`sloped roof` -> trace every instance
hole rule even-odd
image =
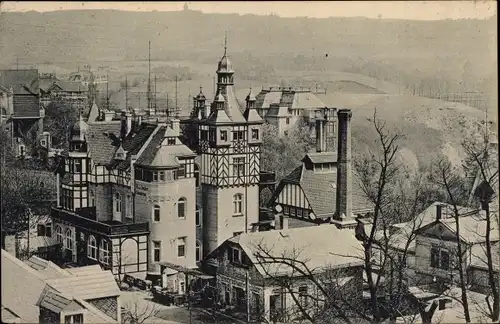
[[[487,254],[486,247],[482,244],[474,244],[471,249],[471,266],[478,268],[484,269],[488,269],[487,260]],[[493,267],[497,272],[500,268],[500,257],[498,253],[498,248],[499,248],[498,244],[492,244],[492,251],[491,255],[492,259]]]
[[[282,92],[280,91],[276,91],[262,90],[256,97],[256,107],[262,109],[269,109],[269,108],[271,104],[279,104],[279,103],[281,99]]]
[[[88,92],[88,87],[84,86],[81,82],[77,81],[71,81],[59,80],[55,82],[54,82],[51,88],[52,89],[57,86],[58,87],[63,91],[66,92]]]
[[[63,276],[68,276],[72,274],[66,270],[61,268],[55,264],[50,261],[45,260],[40,258],[36,256],[32,256],[31,258],[25,261],[26,264],[35,270],[42,275],[44,279],[57,278]]]
[[[285,106],[290,109],[315,109],[327,107],[318,96],[311,91],[301,90],[292,90],[286,88],[282,89],[262,90],[256,97],[256,107],[262,109],[269,109],[272,104],[279,104]]]
[[[83,306],[69,297],[65,297],[64,295],[53,290],[49,289],[43,294],[37,304],[40,306],[50,310],[58,314],[62,311],[75,310],[84,308]]]
[[[8,308],[2,305],[1,308],[1,317],[2,323],[15,323],[15,322],[20,320],[20,318],[18,315]]]
[[[13,106],[14,110],[13,117],[34,118],[40,118],[40,108],[41,108],[38,96],[29,93],[25,94],[14,95],[13,100]]]
[[[116,161],[115,167],[121,170],[128,170],[130,167],[130,158],[132,155],[136,155],[145,144],[150,136],[154,132],[158,125],[154,124],[143,123],[138,130],[126,137],[123,141],[122,145],[123,149],[127,152],[127,159],[123,161]]]
[[[121,121],[113,121],[111,122],[101,122],[91,123],[88,131],[87,142],[89,152],[94,163],[101,165],[108,165],[112,159],[115,151],[118,146],[121,126]]]
[[[315,94],[309,91],[298,91],[297,93],[296,91],[290,108],[293,109],[312,109],[325,108],[326,106]]]
[[[265,277],[278,275],[282,276],[287,275],[300,275],[290,267],[283,264],[272,264],[263,262],[262,249],[275,258],[284,257],[292,257],[297,260],[305,262],[308,269],[320,272],[330,268],[352,267],[362,265],[362,245],[355,237],[353,231],[339,229],[334,225],[324,225],[276,231],[278,230],[241,234],[227,240],[238,244],[244,251],[255,266],[259,273]]]
[[[30,94],[39,95],[39,77],[37,69],[25,69],[23,70],[0,70],[0,84],[8,87],[12,87],[15,95],[24,94]]]
[[[236,95],[234,91],[234,87],[232,86],[227,86],[226,89],[227,93],[224,95],[225,99],[224,108],[225,106],[225,111],[227,115],[232,122],[245,122],[245,119],[243,115],[243,110],[237,100]]]
[[[55,82],[59,81],[59,79],[55,78],[40,78],[39,81],[39,86],[40,90],[45,91],[43,92],[48,92]]]
[[[337,153],[335,152],[315,152],[313,153],[309,153],[304,157],[302,161],[306,160],[306,159],[310,161],[314,164],[323,163],[336,163],[337,161]]]
[[[487,223],[485,218],[481,217],[479,213],[474,215],[461,217],[460,216],[459,221],[460,230],[459,228],[460,235],[463,240],[468,243],[481,243],[486,242],[486,227]],[[495,242],[499,240],[499,225],[496,217],[491,217],[490,227],[490,238],[491,242]],[[442,219],[440,222],[446,225],[454,232],[456,232],[456,221],[452,218],[447,219]]]
[[[290,117],[292,116],[287,106],[284,106],[276,104],[272,104],[269,109],[266,115],[266,117]]]

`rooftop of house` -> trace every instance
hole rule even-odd
[[[1,265],[2,287],[2,305],[21,318],[21,322],[28,323],[37,323],[39,319],[39,310],[37,305],[42,298],[42,294],[52,291],[67,298],[74,300],[87,309],[86,322],[93,323],[112,323],[116,321],[85,301],[106,296],[119,296],[120,292],[111,272],[95,268],[85,267],[70,271],[58,268],[55,264],[48,264],[45,268],[40,260],[32,260],[28,265],[2,249],[1,254],[2,261]],[[43,271],[50,267],[52,271]]]
[[[88,87],[82,85],[81,82],[73,81],[69,81],[57,80],[53,82],[53,83],[48,89],[48,90],[52,90],[59,89],[60,91],[69,92],[86,92],[88,91]]]
[[[279,262],[279,258],[292,258],[298,261],[302,261],[310,271],[324,271],[329,269],[350,267],[362,265],[362,245],[354,236],[353,231],[339,229],[334,225],[326,224],[317,226],[281,230],[275,230],[262,232],[246,233],[228,239],[228,241],[239,245],[259,272],[265,277],[271,276],[300,275],[295,268]],[[269,255],[277,262],[271,262]],[[307,269],[299,265],[299,269],[303,270]]]
[[[0,70],[0,84],[4,86],[12,87],[15,95],[31,94],[38,95],[39,93],[39,77],[37,69],[23,69],[21,70]]]
[[[278,104],[281,106],[286,106],[289,110],[298,109],[305,109],[307,110],[327,107],[314,93],[309,90],[299,90],[287,88],[279,88],[281,89],[262,90],[256,97],[256,107],[259,109],[269,109],[272,104]]]
[[[315,164],[330,164],[335,167],[337,160],[337,154],[334,152],[324,152],[320,153],[310,153],[305,156],[303,160],[303,164],[295,169],[281,181],[283,184],[290,183],[300,185],[316,217],[321,218],[331,217],[336,209],[336,193],[337,173],[333,170],[330,172],[316,172],[312,169],[308,168],[308,162]],[[367,213],[373,209],[373,205],[362,191],[358,184],[358,179],[353,171],[352,196],[352,209],[353,213]],[[276,190],[275,195],[280,193]]]

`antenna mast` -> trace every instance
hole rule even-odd
[[[157,87],[156,79],[156,75],[155,73],[154,80],[154,106],[155,116],[157,112],[156,110],[157,108],[157,90],[156,85]]]
[[[149,41],[149,47],[148,54],[149,52],[148,61],[148,82],[147,91],[148,107],[148,111],[151,111],[151,41]]]
[[[125,86],[125,110],[129,109],[128,108],[128,80],[126,75]]]
[[[106,105],[108,111],[109,109],[109,83],[108,74],[106,77],[107,82],[106,80]]]
[[[179,114],[178,101],[178,78],[176,74],[175,83],[175,106],[176,118],[179,118]]]

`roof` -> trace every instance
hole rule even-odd
[[[83,86],[81,82],[77,81],[67,81],[59,80],[54,82],[50,89],[51,90],[55,87],[59,87],[62,91],[67,92],[86,92],[88,91],[88,87]]]
[[[21,322],[28,323],[38,323],[39,319],[39,310],[36,304],[43,299],[42,293],[44,294],[50,291],[55,291],[67,298],[73,298],[88,310],[86,318],[86,322],[93,323],[112,323],[116,321],[82,299],[89,296],[93,297],[103,295],[103,291],[108,290],[108,296],[111,290],[110,286],[112,282],[115,287],[114,291],[119,293],[118,287],[110,271],[101,271],[101,277],[108,276],[108,282],[96,280],[101,283],[96,285],[93,281],[97,276],[97,268],[94,266],[92,272],[87,276],[80,276],[77,274],[72,274],[66,270],[61,269],[60,276],[55,276],[56,279],[47,279],[47,275],[51,276],[55,274],[36,270],[2,249],[1,254],[2,260],[1,264],[2,286],[2,305],[21,317]],[[63,283],[70,282],[86,282],[87,287],[90,283],[91,288],[84,289],[80,284],[74,287],[80,287],[80,291],[66,289],[66,291],[58,291],[60,290],[48,282],[53,282],[61,288],[67,288]],[[67,292],[75,292],[75,295],[67,294]],[[92,295],[88,294],[90,289]]]
[[[13,117],[34,118],[40,118],[40,107],[41,109],[39,98],[39,96],[28,93],[26,94],[14,95],[13,100],[13,106],[14,110]]]
[[[485,218],[481,214],[483,213],[480,213],[469,216],[459,217],[459,224],[460,228],[459,230],[461,238],[466,242],[474,244],[486,242],[486,227],[487,223]],[[499,240],[499,225],[496,217],[491,217],[490,232],[490,238],[491,242],[495,242]],[[442,219],[440,222],[446,225],[452,232],[456,232],[456,221],[452,218],[450,219]]]
[[[233,86],[227,86],[226,89],[226,94],[224,95],[225,99],[224,108],[225,106],[225,112],[232,122],[245,122],[245,119],[242,113],[242,109],[239,104],[236,97]]]
[[[16,322],[20,320],[20,317],[11,310],[9,308],[5,307],[2,304],[1,309],[1,319],[2,323],[18,323]]]
[[[48,289],[47,291],[43,293],[37,305],[43,307],[52,311],[58,314],[62,311],[71,311],[80,309],[84,309],[83,305],[82,305],[69,297],[65,297],[64,295],[53,290]]]
[[[67,270],[73,275],[67,277],[51,279],[47,280],[47,284],[63,294],[70,296],[74,296],[81,299],[86,300],[116,296],[120,296],[120,291],[112,274],[111,271],[104,271],[98,267],[91,266],[91,268],[84,267],[76,271]]]
[[[92,159],[95,164],[106,165],[110,163],[113,157],[115,151],[118,146],[119,137],[121,126],[121,121],[113,121],[111,122],[98,122],[89,124],[89,127],[87,139],[87,145]]]
[[[256,107],[262,109],[269,109],[272,104],[277,104],[285,106],[290,109],[314,109],[327,107],[326,106],[317,95],[309,90],[295,90],[288,88],[281,89],[263,90],[256,96]]]
[[[302,161],[306,160],[306,159],[310,161],[314,164],[323,163],[336,163],[337,161],[337,153],[335,152],[316,152],[314,153],[309,153],[304,157]]]
[[[130,157],[137,154],[146,143],[155,130],[158,126],[155,124],[142,123],[139,129],[130,134],[123,140],[122,147],[127,153],[127,159],[123,161],[117,161],[115,167],[121,170],[128,170],[130,167]]]
[[[282,188],[288,183],[301,185],[300,186],[314,214],[319,218],[325,218],[333,216],[336,209],[336,193],[337,173],[333,170],[329,172],[317,172],[307,168],[304,162],[301,166],[296,168],[291,173],[281,180],[278,190],[274,193],[274,197],[278,197],[280,188]],[[373,205],[366,196],[359,186],[356,174],[352,172],[353,176],[352,181],[352,213],[363,213],[371,210]],[[308,153],[304,159],[319,161],[322,163],[331,163],[336,161],[336,153],[326,152],[324,153]]]
[[[292,257],[299,261],[303,261],[309,270],[321,272],[330,268],[338,268],[358,266],[362,265],[362,255],[363,251],[361,243],[355,237],[353,231],[339,229],[334,225],[324,225],[284,230],[277,230],[261,232],[245,233],[228,239],[228,241],[239,245],[263,277],[281,275],[299,275],[295,270],[283,264],[271,263],[265,263],[266,260],[262,254],[263,250],[274,258],[285,257]]]
[[[39,81],[39,86],[40,90],[45,91],[43,92],[48,92],[55,82],[59,81],[60,80],[56,78],[40,78]]]
[[[136,163],[139,165],[154,167],[179,167],[178,158],[181,157],[194,157],[197,155],[183,144],[169,145],[165,145],[165,135],[169,128],[169,127],[162,126],[153,137],[139,158]]]
[[[25,262],[28,266],[37,271],[42,275],[44,279],[56,278],[63,276],[69,276],[71,273],[66,270],[61,268],[55,264],[50,261],[45,260],[36,256],[32,256],[27,260]]]
[[[286,106],[281,105],[277,104],[272,104],[267,113],[266,117],[290,117],[292,116],[290,112],[289,113],[289,108]]]
[[[12,87],[15,95],[26,94],[30,94],[39,95],[39,75],[37,69],[24,69],[22,70],[0,70],[0,84],[4,86]]]
[[[487,263],[487,259],[486,246],[482,244],[474,244],[471,249],[471,266],[482,269],[488,269]],[[492,244],[492,251],[491,255],[492,259],[493,267],[498,272],[500,268],[500,257],[498,253],[498,244]]]

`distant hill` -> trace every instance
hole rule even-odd
[[[239,15],[235,14],[204,14],[200,12],[131,12],[112,10],[79,10],[50,12],[0,13],[0,32],[2,39],[0,50],[0,64],[14,66],[17,58],[20,64],[38,64],[44,62],[83,62],[133,60],[146,60],[148,53],[148,41],[152,40],[152,59],[165,61],[186,60],[198,63],[211,63],[218,59],[222,50],[224,31],[229,33],[229,51],[242,72],[249,74],[258,66],[266,66],[271,71],[263,70],[253,77],[261,79],[273,70],[304,71],[313,71],[319,74],[326,70],[347,71],[364,74],[379,74],[378,78],[395,78],[401,80],[416,77],[435,77],[440,74],[453,81],[467,78],[469,83],[476,84],[491,72],[496,59],[496,16],[486,20],[467,19],[463,20],[416,21],[357,18],[282,18],[275,16]]]

